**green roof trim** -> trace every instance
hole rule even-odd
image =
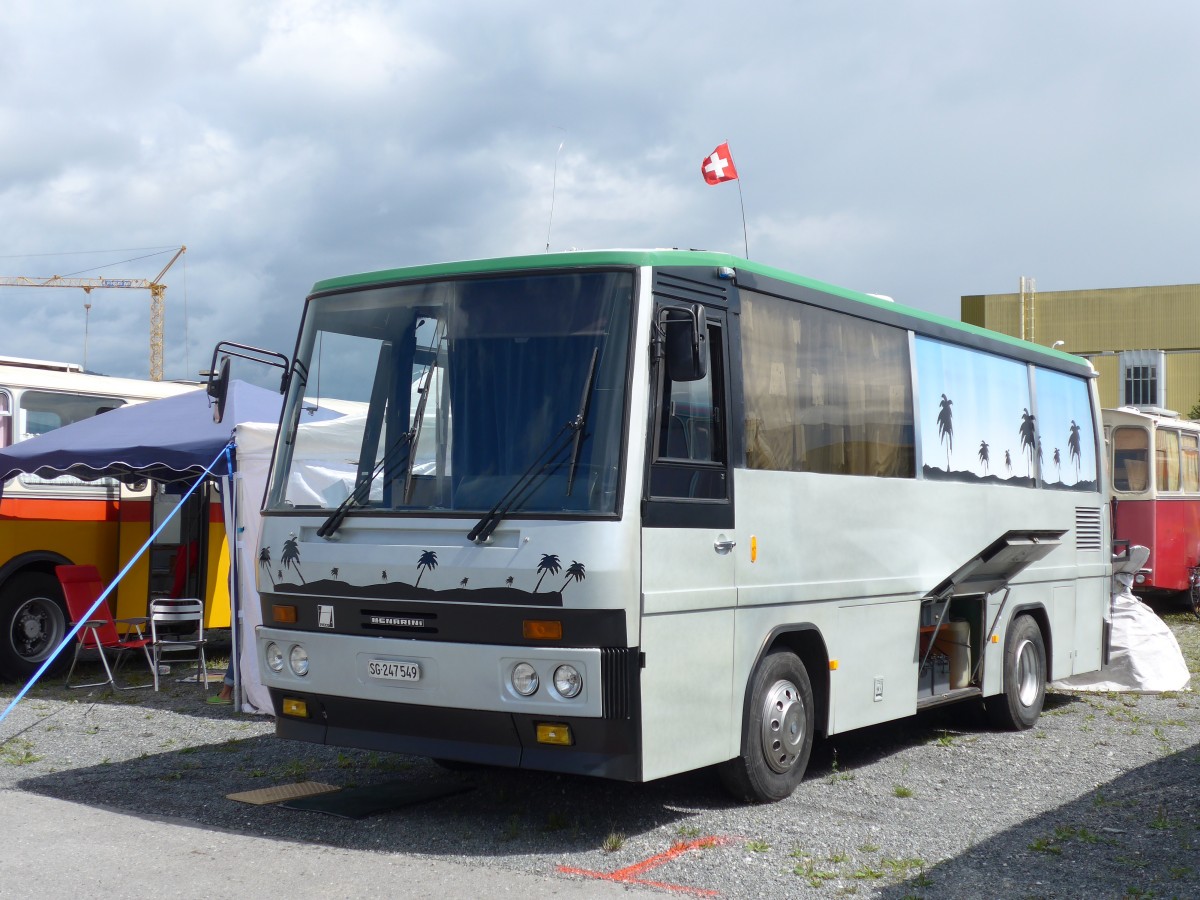
[[[338,277],[317,282],[310,293],[315,294],[409,281],[485,273],[537,269],[614,266],[729,267],[863,303],[880,309],[894,310],[917,319],[1077,364],[1088,364],[1080,357],[984,328],[813,279],[726,253],[695,250],[654,249],[650,250],[612,250],[578,251],[469,260],[384,270]]]

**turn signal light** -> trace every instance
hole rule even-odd
[[[272,605],[272,615],[274,623],[285,624],[295,624],[297,621],[297,607],[290,605]]]
[[[562,640],[562,621],[554,620],[523,620],[523,637],[531,640]]]
[[[308,718],[307,704],[306,701],[295,698],[284,698],[282,702],[282,712],[284,715],[303,718]]]
[[[538,743],[566,746],[570,746],[574,743],[569,725],[560,723],[538,723],[536,727],[536,738]]]

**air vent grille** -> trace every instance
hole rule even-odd
[[[1101,508],[1077,507],[1075,511],[1075,535],[1076,547],[1078,551],[1101,551],[1102,545]]]
[[[700,280],[694,277],[689,277],[669,271],[659,270],[656,274],[654,285],[654,293],[659,296],[681,301],[711,303],[722,305],[726,304],[728,300],[727,282],[712,280]]]
[[[634,648],[610,648],[600,648],[601,658],[601,675],[603,695],[603,719],[629,719],[632,713],[638,657],[638,650]]]

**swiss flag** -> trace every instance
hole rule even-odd
[[[707,184],[713,185],[737,179],[738,175],[727,143],[722,143],[702,162],[701,169],[702,175]]]

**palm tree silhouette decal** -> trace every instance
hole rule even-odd
[[[463,577],[460,582],[459,585],[460,588],[468,586],[469,578],[467,577]]]
[[[1022,423],[1019,428],[1019,432],[1022,448],[1022,454],[1028,454],[1027,475],[1032,475],[1032,464],[1036,446],[1034,416],[1030,414],[1027,408],[1023,408]]]
[[[427,550],[420,555],[417,567],[419,570],[418,578],[414,586],[419,586],[420,581],[425,571],[436,568],[438,564],[437,555],[435,551]]]
[[[275,585],[275,579],[270,575],[271,559],[270,546],[265,546],[260,549],[258,560],[259,567],[265,571],[267,576],[271,578],[273,588]]]
[[[332,579],[337,579],[339,572],[339,567],[333,567],[330,571]]]
[[[1059,481],[1061,482],[1061,457],[1059,448],[1055,447],[1053,454],[1052,459],[1056,467]]]
[[[510,575],[505,580],[506,586],[511,586],[514,581],[514,577]]]
[[[534,592],[537,592],[547,572],[551,574],[555,575],[559,572],[561,567],[559,556],[551,554],[543,554],[536,570],[541,574],[535,586]]]
[[[1079,469],[1081,458],[1081,452],[1080,429],[1075,420],[1071,420],[1070,431],[1068,442],[1069,453],[1072,459],[1075,463],[1076,475],[1076,479],[1078,482],[1079,474]]]
[[[1012,463],[1010,451],[1006,449],[1005,453],[1004,458],[1005,465],[1008,473],[1011,475],[1012,471]]]
[[[953,445],[953,416],[951,408],[953,402],[943,393],[939,405],[939,412],[937,418],[937,422],[939,434],[939,441],[947,443],[947,461],[946,472],[950,473],[950,455]]]
[[[300,579],[302,584],[306,584],[299,567],[300,556],[297,538],[293,535],[288,538],[284,543],[283,551],[280,560],[281,565],[285,568],[293,568]]]
[[[987,442],[981,440],[978,455],[979,460],[986,475],[989,471],[989,465],[990,461],[989,446]]]
[[[585,568],[584,564],[573,560],[571,564],[566,570],[566,579],[560,591],[565,591],[565,588],[573,581],[582,581],[586,576]]]

